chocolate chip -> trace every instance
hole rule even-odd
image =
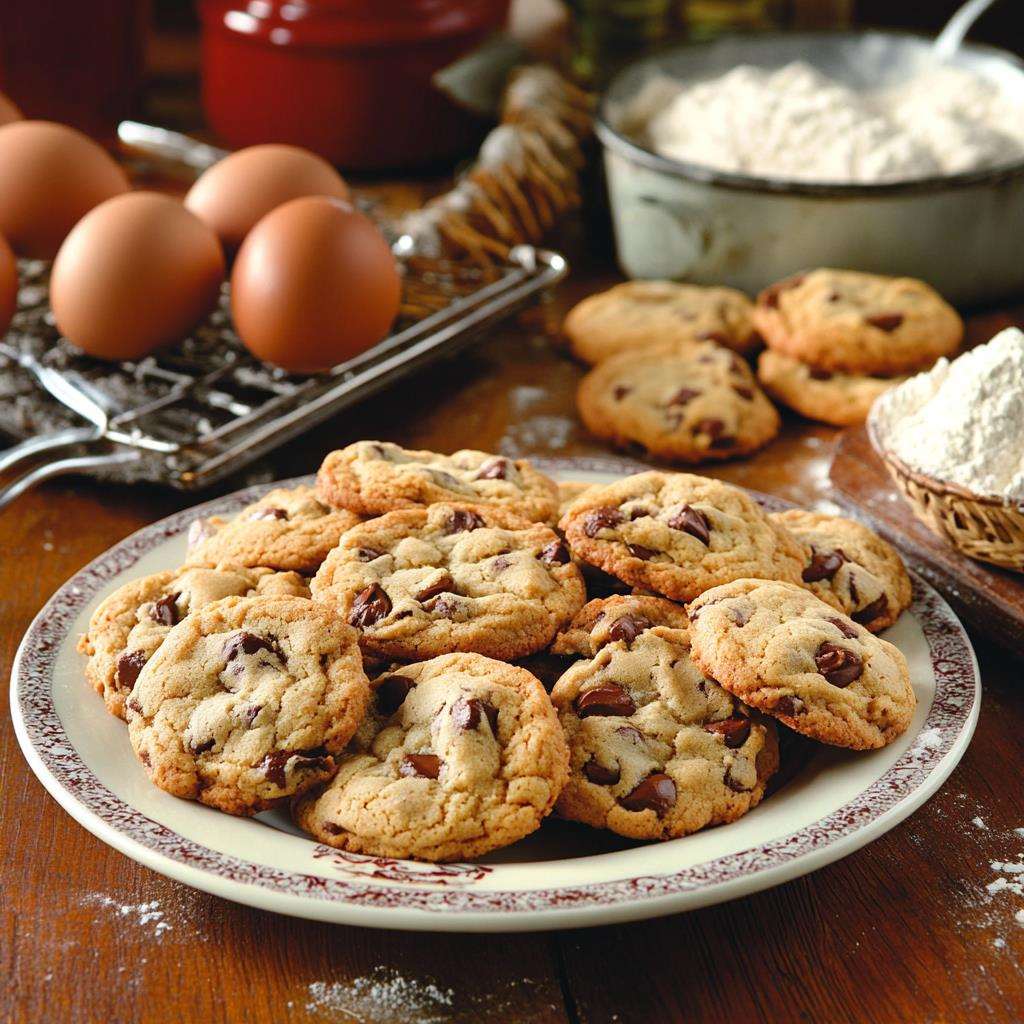
[[[332,771],[335,762],[321,747],[313,750],[300,751],[280,750],[271,751],[264,757],[259,766],[263,771],[268,781],[280,788],[285,788],[287,784],[286,767],[290,760],[296,760],[293,770],[297,772],[312,771],[322,773]]]
[[[374,549],[366,548],[361,548],[356,551],[356,556],[359,561],[364,563],[372,561],[383,556],[383,552]]]
[[[866,625],[887,612],[888,608],[887,596],[883,593],[880,597],[863,608],[853,612],[850,617],[856,622],[862,625]]]
[[[452,577],[447,573],[443,573],[435,582],[428,585],[413,594],[414,599],[422,603],[442,593],[455,591],[455,583]]]
[[[440,758],[431,754],[409,754],[404,757],[399,765],[399,773],[404,777],[412,777],[416,776],[433,779],[437,779],[439,775],[441,764]]]
[[[498,479],[503,480],[507,478],[508,465],[506,459],[495,459],[482,466],[475,478],[476,480],[491,479]]]
[[[697,333],[697,339],[702,340],[711,341],[724,346],[728,347],[729,343],[729,338],[725,333],[720,331],[709,330]]]
[[[556,540],[551,542],[542,549],[538,556],[541,561],[548,565],[567,564],[570,560],[570,553],[566,545],[561,540]]]
[[[749,621],[753,614],[753,606],[749,604],[738,604],[734,602],[727,606],[726,610],[736,626],[743,627]]]
[[[142,762],[147,768],[151,768],[152,766],[151,758],[148,750],[142,750],[139,755],[139,758]]]
[[[732,765],[725,770],[723,777],[723,781],[727,788],[734,792],[747,792],[751,787],[744,784],[733,777],[732,772]]]
[[[752,401],[754,397],[754,391],[750,386],[734,384],[731,385],[734,392],[746,401]]]
[[[631,716],[636,710],[635,703],[625,689],[618,684],[609,682],[592,687],[579,693],[574,702],[575,708],[580,718],[586,718],[592,716]]]
[[[900,313],[884,313],[865,318],[867,323],[886,333],[890,333],[899,328],[904,321],[904,316]]]
[[[795,717],[805,710],[805,704],[800,698],[790,695],[784,695],[777,701],[772,710],[779,714],[789,717]]]
[[[842,554],[838,551],[822,551],[812,548],[812,556],[810,562],[802,573],[803,582],[810,583],[833,578],[845,560]]]
[[[659,554],[660,552],[654,549],[638,544],[633,544],[627,543],[627,548],[632,555],[637,558],[645,561],[650,560]]]
[[[716,418],[706,418],[697,422],[693,428],[695,433],[707,435],[710,439],[710,448],[726,448],[733,447],[736,443],[736,438],[725,434],[725,422]]]
[[[632,521],[645,517],[650,517],[652,514],[650,510],[642,507],[638,507],[631,510],[629,514],[629,520]]]
[[[497,727],[498,709],[488,702],[475,698],[462,698],[453,705],[451,711],[453,721],[456,727],[464,731],[472,730],[477,728],[483,716],[490,722],[492,735],[497,736]]]
[[[142,707],[140,701],[135,696],[131,696],[127,700],[125,705],[127,709],[137,714],[142,714]]]
[[[501,554],[492,559],[490,563],[490,568],[493,573],[497,574],[502,572],[508,568],[512,563],[512,559],[506,554]]]
[[[619,782],[620,776],[620,771],[618,767],[612,768],[608,768],[600,764],[592,758],[583,766],[583,773],[589,781],[597,785],[613,785]]]
[[[681,388],[668,400],[667,405],[672,406],[684,406],[701,394],[701,390],[685,387]]]
[[[620,617],[609,627],[607,635],[610,641],[624,640],[627,644],[633,642],[642,632],[650,627],[651,623],[646,618],[626,614]]]
[[[458,492],[466,490],[464,486],[460,481],[450,474],[439,470],[431,470],[430,474],[436,484],[446,489]]]
[[[627,385],[619,384],[614,387],[613,392],[613,397],[615,401],[620,401],[627,395],[632,392],[633,388]]]
[[[827,641],[820,644],[815,654],[815,662],[818,672],[830,683],[838,687],[846,687],[862,675],[863,665],[861,658],[854,652]]]
[[[243,717],[247,725],[251,727],[263,709],[263,705],[253,705],[243,711]]]
[[[782,292],[799,286],[806,278],[806,274],[797,274],[776,283],[761,293],[760,300],[762,303],[770,308],[778,308],[779,304],[779,298]]]
[[[829,617],[826,620],[838,628],[844,637],[853,639],[859,636],[858,632],[843,620],[837,617]]]
[[[615,733],[620,736],[635,744],[643,743],[643,735],[636,729],[630,726],[620,726],[615,729]]]
[[[706,516],[699,510],[684,504],[668,521],[667,525],[671,528],[684,532],[694,537],[705,545],[709,545],[710,539],[710,523]]]
[[[445,533],[449,535],[461,532],[469,532],[484,527],[486,523],[481,516],[474,512],[463,509],[456,509],[446,522]]]
[[[411,679],[401,675],[391,675],[378,683],[375,692],[376,707],[382,715],[389,717],[396,713],[403,703],[409,692],[416,686]]]
[[[339,835],[345,832],[343,828],[335,823],[327,821],[323,823],[323,827],[324,831],[331,835]]]
[[[392,608],[392,603],[388,595],[378,583],[373,583],[359,592],[354,601],[348,617],[349,624],[359,628],[367,628],[384,618],[389,614]]]
[[[288,514],[284,509],[278,508],[260,508],[254,510],[248,517],[249,521],[272,520],[288,520]]]
[[[216,740],[213,736],[207,740],[200,743],[190,743],[189,748],[192,754],[197,756],[209,751],[215,746]]]
[[[170,627],[176,625],[180,620],[180,614],[177,604],[180,594],[169,594],[155,602],[150,612],[150,616],[155,623]]]
[[[225,643],[222,649],[222,655],[227,662],[231,662],[241,654],[253,655],[264,649],[279,658],[281,654],[273,640],[245,631],[241,631],[232,635]]]
[[[833,373],[827,370],[811,367],[809,371],[809,374],[812,379],[819,381],[827,381],[833,378]]]
[[[735,716],[724,720],[705,724],[705,731],[722,736],[726,747],[735,749],[743,746],[751,733],[751,721],[746,718]]]
[[[668,811],[676,803],[676,787],[674,782],[667,774],[657,773],[649,776],[641,782],[627,795],[619,798],[620,805],[625,809],[631,811],[653,810],[659,815]]]
[[[118,689],[123,692],[131,691],[139,675],[147,660],[146,656],[141,650],[123,652],[117,659],[115,673],[115,681]]]
[[[589,538],[594,538],[600,530],[613,528],[623,521],[623,516],[619,509],[612,507],[601,507],[589,511],[583,520],[583,531]]]

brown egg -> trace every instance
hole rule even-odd
[[[265,215],[284,203],[305,196],[320,195],[349,199],[349,188],[334,168],[320,157],[304,149],[287,145],[266,144],[238,150],[209,169],[194,184],[185,199],[185,205],[216,232],[227,252],[234,252],[254,225]]]
[[[0,338],[4,335],[9,326],[17,305],[18,281],[16,260],[13,252],[4,238],[0,235]]]
[[[67,338],[93,356],[110,360],[135,359],[182,339],[210,312],[217,300],[225,269],[221,246],[212,231],[174,198],[156,193],[135,192],[106,201],[84,217],[70,233],[53,264],[50,299],[57,326]]]
[[[312,372],[327,369],[373,346],[386,335],[398,311],[401,287],[396,264],[386,240],[372,221],[343,200],[309,196],[282,205],[262,219],[249,234],[240,249],[232,273],[232,309],[236,328],[245,345],[259,358],[294,372]]]
[[[23,115],[17,106],[6,96],[0,92],[0,126],[16,121],[21,120]]]
[[[17,121],[0,128],[0,231],[19,256],[52,259],[71,228],[91,209],[107,199],[128,191],[129,184],[123,171],[103,149],[77,130],[49,122],[37,121]]]

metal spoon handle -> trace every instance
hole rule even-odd
[[[952,57],[960,47],[973,25],[987,10],[995,0],[967,0],[952,16],[933,43],[933,54],[938,61],[945,61]]]
[[[95,428],[69,428],[28,439],[0,452],[0,472],[4,472],[13,468],[20,463],[48,451],[94,440],[98,437]]]
[[[120,451],[96,455],[70,457],[43,464],[25,473],[6,486],[0,489],[0,511],[33,486],[53,477],[108,466],[136,461],[140,456],[138,452],[130,451]]]

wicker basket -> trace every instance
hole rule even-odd
[[[892,478],[918,518],[935,533],[945,538],[962,553],[972,558],[1018,572],[1024,572],[1024,508],[995,495],[978,495],[958,485],[941,481],[911,469],[882,444],[874,416],[869,416],[867,424],[868,435],[873,448],[885,464]]]

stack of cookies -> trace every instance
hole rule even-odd
[[[858,749],[882,746],[906,729],[915,705],[905,660],[895,647],[872,634],[892,623],[910,601],[910,583],[895,551],[858,523],[799,511],[770,515],[738,488],[699,476],[649,472],[607,486],[557,485],[527,463],[472,450],[443,455],[362,441],[326,457],[314,488],[275,489],[231,519],[196,522],[184,566],[127,583],[100,604],[81,643],[88,678],[113,714],[126,719],[131,746],[153,782],[169,793],[238,815],[287,805],[301,827],[323,844],[372,855],[444,860],[478,857],[532,833],[550,813],[639,839],[668,839],[735,819],[760,802],[779,763],[777,722],[820,741]],[[522,661],[545,652],[571,660],[550,692]],[[588,601],[583,568],[621,592]]]
[[[921,281],[831,269],[820,269],[779,282],[759,294],[752,319],[768,347],[759,357],[758,378],[772,397],[809,418],[840,426],[863,424],[875,399],[913,373],[930,368],[938,358],[955,354],[963,339],[963,322],[957,313],[931,287]]]

